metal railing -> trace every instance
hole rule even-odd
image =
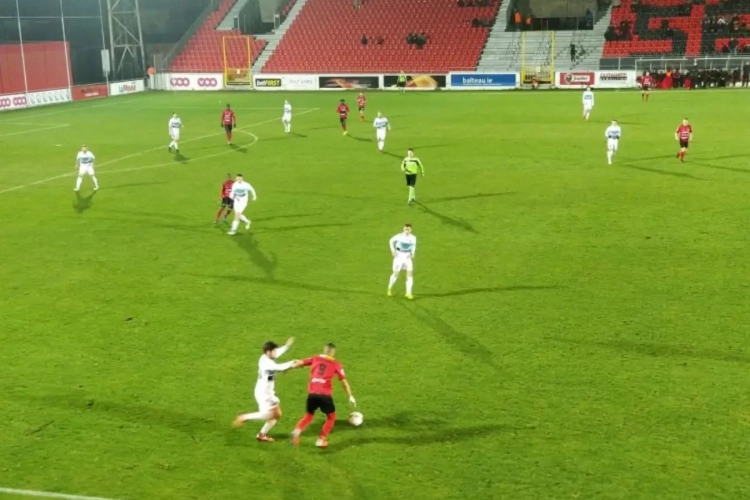
[[[710,56],[690,57],[669,56],[657,57],[638,57],[604,58],[600,59],[600,70],[625,70],[656,71],[669,69],[678,70],[731,69],[738,69],[746,64],[750,64],[750,54],[745,55]]]
[[[156,68],[160,71],[164,71],[170,66],[174,59],[182,50],[188,42],[206,20],[210,14],[218,8],[220,2],[211,1],[207,1],[204,9],[183,35],[168,53],[164,55],[160,62],[160,67]]]

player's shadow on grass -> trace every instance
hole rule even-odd
[[[605,340],[590,340],[555,337],[547,337],[551,340],[575,346],[585,346],[609,349],[628,352],[643,356],[657,357],[686,358],[701,359],[710,361],[729,362],[750,364],[750,355],[709,349],[696,349],[692,347],[659,343],[638,342],[625,339]]]
[[[248,147],[250,145],[239,145],[232,143],[231,145],[230,143],[230,148],[235,152],[239,152],[244,154],[247,153]]]
[[[275,232],[281,232],[294,231],[308,229],[326,228],[335,227],[343,227],[350,226],[352,223],[321,223],[317,224],[312,224],[291,226],[271,227],[264,227],[257,230],[256,233],[260,234],[264,233]]]
[[[416,204],[420,207],[423,212],[434,217],[443,223],[471,233],[478,234],[478,231],[474,228],[472,224],[465,220],[439,213],[423,203],[417,202]]]
[[[357,136],[356,136],[351,135],[347,136],[354,140],[361,142],[366,142],[371,143],[373,142],[372,138],[357,137]]]
[[[421,306],[417,305],[411,307],[400,301],[399,305],[418,321],[427,326],[437,334],[447,343],[451,345],[457,350],[469,358],[477,360],[491,367],[496,371],[500,371],[500,367],[496,363],[496,355],[475,339],[458,330],[443,320],[436,314]]]
[[[233,275],[221,276],[204,276],[194,275],[198,277],[218,279],[237,282],[242,282],[281,288],[319,292],[341,294],[351,294],[375,296],[380,296],[368,291],[356,290],[348,290],[320,285],[301,283],[285,280],[281,280],[271,277],[257,278],[246,276],[237,276]]]
[[[174,156],[174,161],[180,163],[184,164],[189,162],[190,160],[191,159],[178,152]]]
[[[150,186],[164,184],[168,183],[165,181],[157,181],[153,182],[139,182],[120,184],[113,185],[109,185],[105,188],[108,190],[115,189],[119,189],[133,187]],[[161,214],[153,214],[159,216]]]
[[[684,178],[703,181],[708,180],[703,178],[697,177],[691,174],[683,172],[671,171],[633,165],[627,164],[619,164],[615,163],[615,166],[646,172],[655,173],[655,174],[673,177]]]
[[[278,260],[275,254],[270,251],[267,256],[259,247],[258,241],[254,239],[251,234],[242,233],[231,237],[247,254],[254,265],[263,271],[267,278],[273,279],[274,273],[278,266]]]
[[[555,286],[542,286],[518,285],[517,286],[497,287],[492,287],[476,288],[434,293],[420,294],[417,296],[415,300],[420,300],[428,298],[435,298],[454,297],[470,295],[507,292],[524,291],[549,290],[559,289],[561,287]]]
[[[405,155],[400,155],[387,151],[383,151],[382,154],[401,160],[405,159]]]
[[[479,193],[461,196],[457,196],[437,198],[428,200],[429,203],[438,203],[454,201],[459,201],[476,199],[483,198],[498,197],[516,194],[515,192],[498,192],[496,193]]]
[[[75,193],[76,197],[73,203],[73,208],[78,214],[82,214],[90,208],[93,204],[93,200],[97,191],[92,191],[89,195],[85,196],[81,196],[80,192]]]
[[[688,163],[703,167],[721,170],[729,171],[733,172],[746,174],[750,174],[750,170],[733,167],[715,165],[698,161],[691,161]]]

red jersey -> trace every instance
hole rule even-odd
[[[359,108],[361,109],[365,108],[366,104],[366,97],[363,95],[359,96],[358,96],[357,100]]]
[[[652,87],[653,85],[653,78],[649,75],[647,75],[642,77],[642,86],[647,87]]]
[[[341,119],[342,118],[347,118],[349,111],[349,106],[343,103],[337,107],[337,111],[339,114]]]
[[[676,133],[680,141],[685,142],[689,141],[692,134],[692,127],[689,125],[681,125],[676,129]]]
[[[222,119],[222,124],[226,126],[229,125],[236,125],[236,119],[235,115],[233,111],[227,109],[222,112],[221,121]]]
[[[340,362],[333,358],[325,355],[319,355],[303,360],[302,366],[311,366],[311,378],[308,387],[308,393],[313,394],[331,396],[333,391],[332,381],[334,376],[337,376],[339,380],[344,380],[345,376],[344,369]]]
[[[221,193],[221,197],[224,198],[229,198],[231,193],[232,186],[234,181],[232,180],[227,180],[222,184]]]

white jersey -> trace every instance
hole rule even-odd
[[[79,151],[77,155],[76,161],[79,169],[79,175],[87,174],[90,175],[94,175],[94,168],[95,158],[94,154],[90,151]]]
[[[389,244],[391,250],[408,257],[411,258],[415,256],[417,240],[413,234],[399,233],[391,238]]]
[[[267,401],[275,399],[275,378],[277,373],[285,371],[292,367],[295,361],[291,361],[284,363],[276,363],[276,361],[264,354],[259,358],[258,365],[258,377],[255,388],[255,396],[259,401]],[[276,348],[277,358],[282,356],[289,348],[286,346]]]
[[[609,140],[613,140],[618,141],[621,137],[621,130],[620,126],[616,125],[610,125],[605,132],[605,137]]]
[[[287,103],[285,103],[283,110],[284,117],[289,117],[290,119],[292,112],[292,108],[291,104]]]
[[[389,122],[387,118],[385,117],[376,117],[373,123],[373,127],[377,129],[378,131],[387,129],[389,126]]]
[[[174,117],[169,120],[169,122],[168,127],[170,132],[182,128],[182,123],[180,118],[176,118]]]
[[[248,200],[248,195],[252,195],[253,202],[256,200],[256,193],[253,187],[248,183],[244,181],[235,181],[232,186],[230,196],[234,201],[235,203],[246,204]]]
[[[593,108],[594,106],[594,95],[592,91],[588,90],[583,92],[582,102],[584,106],[585,107],[589,108]]]

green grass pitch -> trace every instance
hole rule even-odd
[[[591,123],[582,121],[579,92],[369,94],[368,122],[350,121],[350,137],[342,137],[335,109],[340,93],[157,93],[0,114],[0,486],[129,500],[342,499],[737,499],[750,497],[750,399],[748,201],[750,174],[746,120],[750,93],[708,91],[655,93],[646,105],[635,92],[599,92]],[[287,359],[317,354],[325,342],[335,341],[366,423],[356,430],[345,422],[348,409],[338,386],[339,420],[327,451],[313,447],[322,417],[310,427],[299,450],[291,449],[286,438],[303,411],[307,373],[299,370],[282,376],[276,385],[285,413],[269,446],[255,443],[256,425],[233,431],[229,424],[239,411],[255,409],[252,393],[262,341],[299,338]],[[252,233],[230,237],[212,223],[225,174],[243,172],[259,193],[251,207]],[[419,240],[413,301],[386,294],[391,261],[387,243],[409,221]],[[88,178],[79,198],[73,192],[75,154],[84,142],[96,153],[101,190],[93,197]],[[418,205],[410,206],[399,164],[408,146],[424,161],[427,176],[417,184]],[[674,129],[685,115],[696,134],[685,165],[675,159]],[[218,120],[227,100],[236,108],[240,128],[235,149],[226,146]],[[606,166],[604,130],[613,117],[621,121],[624,136],[614,166]],[[180,158],[168,153],[167,121],[175,110],[185,122]],[[384,154],[377,154],[371,121],[379,109],[393,122]],[[279,119],[285,97],[295,106],[294,135],[285,136]]]

